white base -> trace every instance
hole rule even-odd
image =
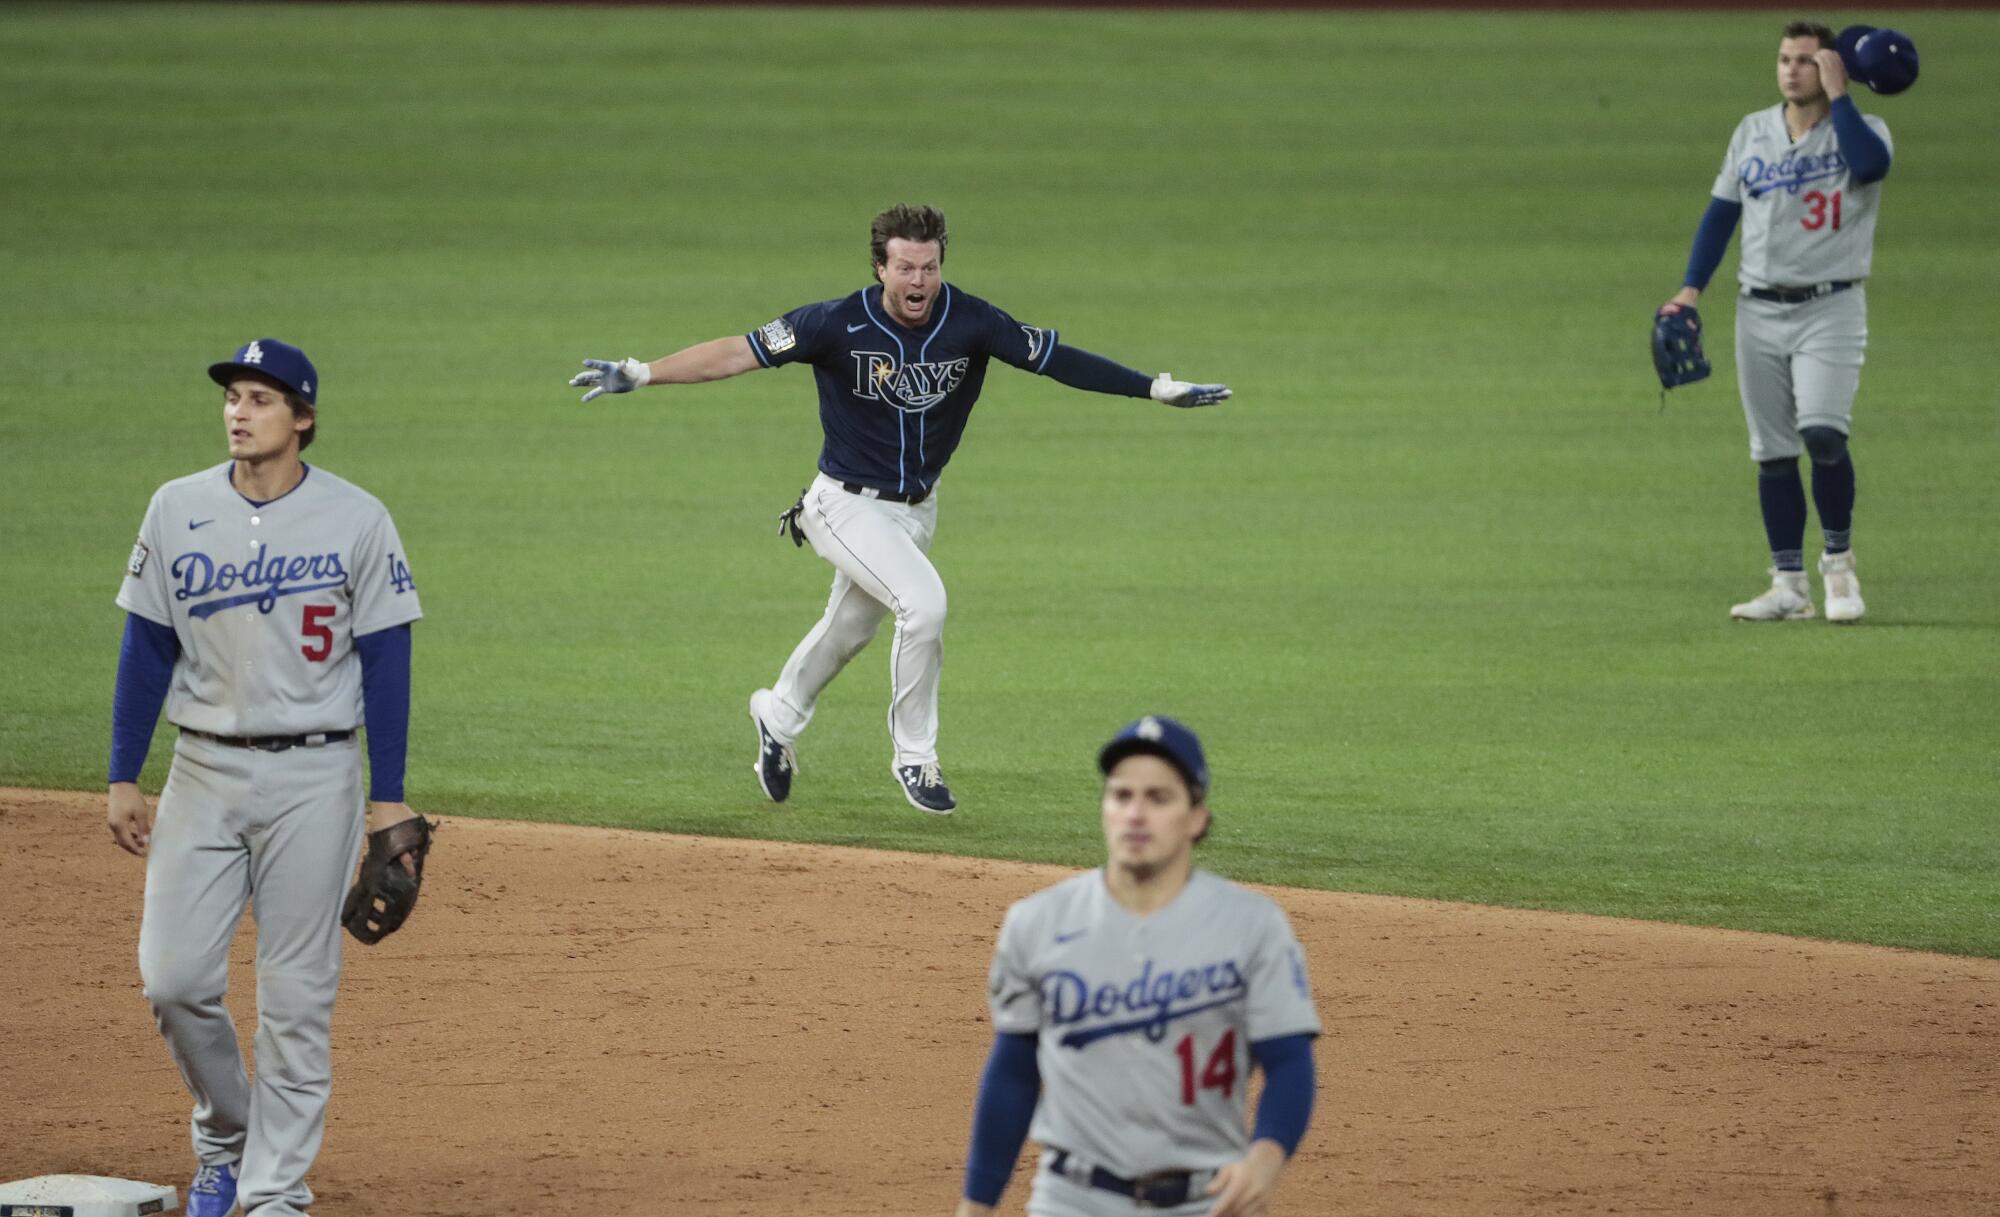
[[[177,1194],[173,1187],[122,1179],[89,1175],[55,1174],[0,1184],[0,1217],[140,1217],[179,1209]]]

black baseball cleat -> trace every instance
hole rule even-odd
[[[751,695],[749,708],[758,736],[758,756],[753,768],[763,791],[772,802],[782,803],[789,797],[793,777],[799,767],[793,746],[779,741],[766,725],[772,693],[769,689],[759,689]]]
[[[896,766],[895,771],[908,801],[916,808],[932,815],[950,815],[957,805],[954,796],[942,777],[938,765],[932,762],[919,765]]]

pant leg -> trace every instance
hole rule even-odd
[[[808,490],[800,525],[817,552],[861,590],[895,617],[895,635],[890,657],[892,696],[888,720],[897,765],[934,763],[937,759],[938,694],[947,593],[927,554],[936,522],[937,501],[935,496],[918,505],[891,503],[848,493],[822,474]],[[834,648],[838,639],[822,644]]]
[[[364,826],[360,752],[356,739],[338,744],[259,755],[255,793],[261,810],[248,835],[257,942],[258,1025],[255,1040],[256,1067],[244,1164],[239,1180],[239,1199],[245,1211],[266,1217],[305,1211],[314,1197],[304,1178],[323,1140],[325,1110],[331,1088],[330,1024],[340,976],[342,943],[339,913],[354,867]]]
[[[1802,305],[1791,368],[1799,427],[1826,426],[1851,435],[1853,408],[1865,355],[1866,333],[1865,287],[1857,287]]]
[[[825,613],[795,648],[772,689],[776,700],[772,721],[766,724],[783,742],[792,743],[811,721],[819,694],[872,639],[888,609],[837,567]]]
[[[162,1037],[194,1101],[190,1132],[197,1161],[216,1166],[243,1157],[252,1095],[233,1022],[223,1000],[228,988],[228,951],[251,891],[249,851],[241,836],[241,815],[250,787],[249,752],[181,736],[157,809],[147,853],[145,897],[137,951],[143,988]]]
[[[1737,370],[1740,394],[1748,430],[1751,459],[1762,461],[1798,456],[1804,449],[1797,433],[1799,424],[1793,376],[1794,326],[1786,310],[1792,307],[1741,295],[1737,300],[1736,329]]]

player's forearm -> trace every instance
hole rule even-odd
[[[1855,179],[1863,183],[1870,183],[1886,177],[1891,164],[1891,153],[1887,144],[1866,122],[1850,96],[1844,95],[1831,103],[1830,116],[1840,151]]]
[[[144,766],[153,733],[170,685],[173,665],[179,653],[178,637],[171,628],[134,613],[128,613],[120,654],[114,694],[112,745],[107,778],[113,786],[135,782]]]
[[[729,378],[760,367],[747,339],[739,335],[732,335],[697,344],[651,362],[649,384],[685,384],[702,383]]]
[[[1692,288],[1697,294],[1706,287],[1720,263],[1742,213],[1742,204],[1712,197],[1699,225],[1692,246],[1684,277],[1684,290]],[[1693,304],[1693,299],[1681,300],[1676,296],[1677,302]]]
[[[362,667],[363,704],[370,769],[370,802],[397,805],[403,801],[410,695],[411,631],[408,623],[358,637],[354,642]]]
[[[1149,397],[1151,380],[1148,375],[1082,349],[1057,343],[1041,373],[1068,386],[1089,391],[1138,398]]]

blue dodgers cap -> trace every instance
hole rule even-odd
[[[1842,30],[1836,39],[1835,48],[1852,78],[1861,81],[1877,94],[1892,95],[1908,89],[1918,77],[1920,64],[1917,48],[1907,34],[1893,29],[1854,25]]]
[[[1209,787],[1209,772],[1199,738],[1189,727],[1170,717],[1149,715],[1126,726],[1100,750],[1099,768],[1106,775],[1122,760],[1132,755],[1145,753],[1160,756],[1174,766],[1188,783],[1196,803],[1204,800]]]
[[[319,377],[313,364],[300,348],[272,338],[254,339],[238,350],[233,358],[210,365],[208,372],[212,380],[225,387],[246,372],[274,380],[316,408],[316,395]]]

